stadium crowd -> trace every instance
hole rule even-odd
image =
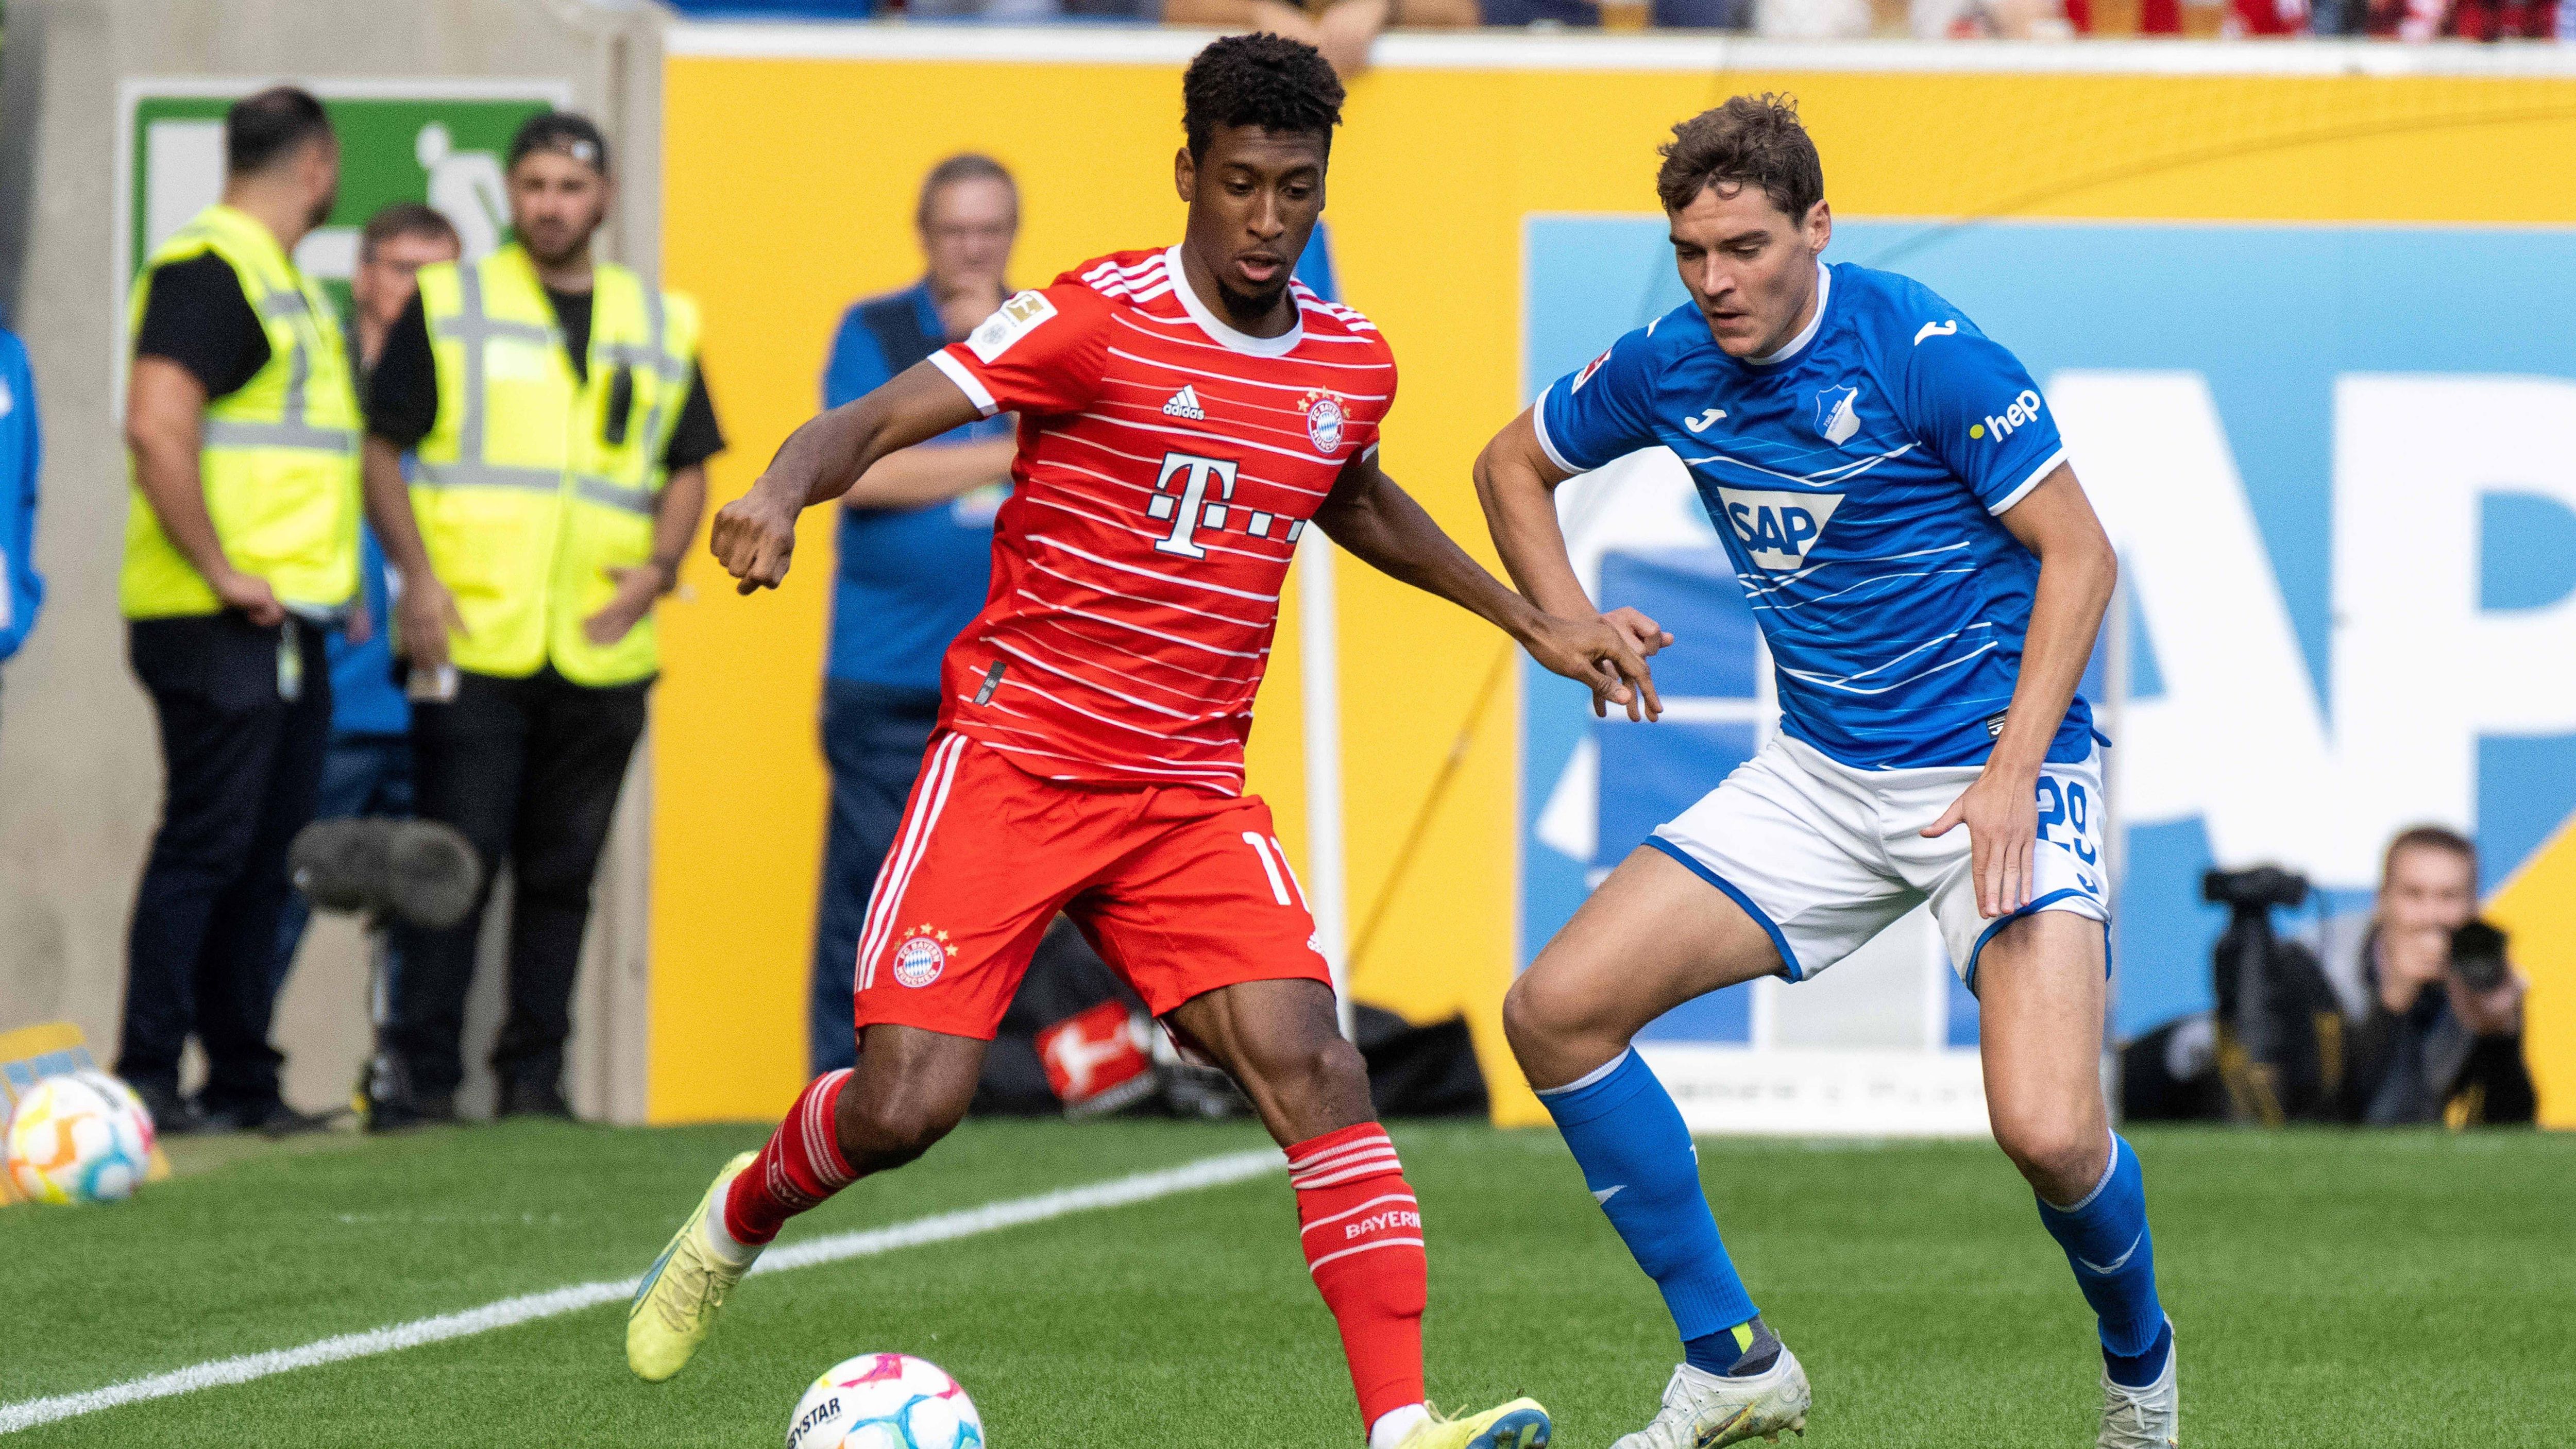
[[[1664,29],[1734,32],[1799,40],[1908,36],[1919,39],[2122,37],[2362,38],[2410,42],[2455,38],[2480,41],[2576,39],[2576,0],[2076,0],[1310,0],[1302,5],[1285,0],[674,0],[681,11],[703,19],[778,18],[858,19],[893,16],[1002,24],[1073,22],[1156,23],[1223,29],[1264,29],[1302,39],[1320,48],[1346,79],[1365,70],[1375,39],[1386,29],[1449,30],[1479,27],[1630,31]]]

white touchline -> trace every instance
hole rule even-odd
[[[631,1298],[637,1279],[577,1284],[495,1302],[467,1310],[329,1338],[294,1348],[237,1356],[81,1392],[0,1405],[0,1435],[117,1407],[460,1338]],[[926,1217],[888,1226],[836,1234],[768,1251],[754,1267],[753,1274],[793,1270],[961,1239],[1084,1212],[1118,1207],[1244,1181],[1284,1169],[1284,1160],[1275,1151],[1253,1151],[1211,1157],[1171,1168]]]

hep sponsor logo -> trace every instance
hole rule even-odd
[[[1806,557],[1845,495],[1719,487],[1724,520],[1753,563],[1769,570],[1793,570],[1803,567]]]
[[[2024,389],[2000,415],[1989,415],[1980,423],[1971,425],[1969,436],[1973,439],[1991,437],[1999,440],[2039,417],[2043,407],[2042,399],[2035,390]]]
[[[1345,1241],[1351,1241],[1385,1231],[1408,1228],[1419,1231],[1423,1224],[1418,1210],[1393,1209],[1386,1212],[1365,1217],[1345,1225]]]

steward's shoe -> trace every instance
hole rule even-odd
[[[630,1370],[648,1382],[663,1382],[680,1371],[705,1339],[727,1294],[749,1269],[758,1251],[737,1265],[720,1257],[705,1244],[706,1219],[722,1210],[722,1200],[733,1179],[754,1161],[756,1154],[745,1151],[729,1161],[639,1283],[627,1317],[626,1348]]]
[[[1462,1419],[1448,1419],[1434,1412],[1399,1443],[1398,1449],[1544,1449],[1551,1441],[1552,1424],[1546,1410],[1531,1398],[1518,1398],[1488,1411]]]
[[[2114,1383],[2105,1368],[2102,1379],[2104,1404],[2097,1449],[2176,1449],[2179,1443],[2178,1374],[2178,1345],[2171,1346],[2159,1378],[2147,1386],[2132,1388]]]
[[[1712,1374],[1679,1364],[1663,1395],[1661,1410],[1647,1426],[1614,1442],[1613,1449],[1716,1449],[1758,1437],[1775,1442],[1783,1430],[1803,1436],[1812,1395],[1802,1367],[1784,1344],[1776,1361],[1762,1373],[1733,1377]]]
[[[510,1079],[502,1084],[495,1110],[495,1120],[517,1117],[534,1117],[573,1121],[578,1120],[558,1082],[539,1079]]]

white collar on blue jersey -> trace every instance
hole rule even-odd
[[[1292,307],[1297,307],[1297,318],[1287,332],[1275,337],[1257,337],[1233,329],[1218,317],[1195,292],[1189,281],[1183,264],[1180,246],[1176,244],[1165,253],[1165,264],[1175,292],[1188,314],[1209,337],[1232,350],[1256,356],[1279,357],[1293,351],[1303,340],[1303,310],[1291,295]]]
[[[1819,332],[1829,299],[1831,280],[1830,270],[1820,259],[1817,263],[1818,279],[1815,309],[1807,325],[1790,341],[1772,354],[1744,359],[1748,363],[1759,366],[1773,365],[1790,359],[1807,347]]]

